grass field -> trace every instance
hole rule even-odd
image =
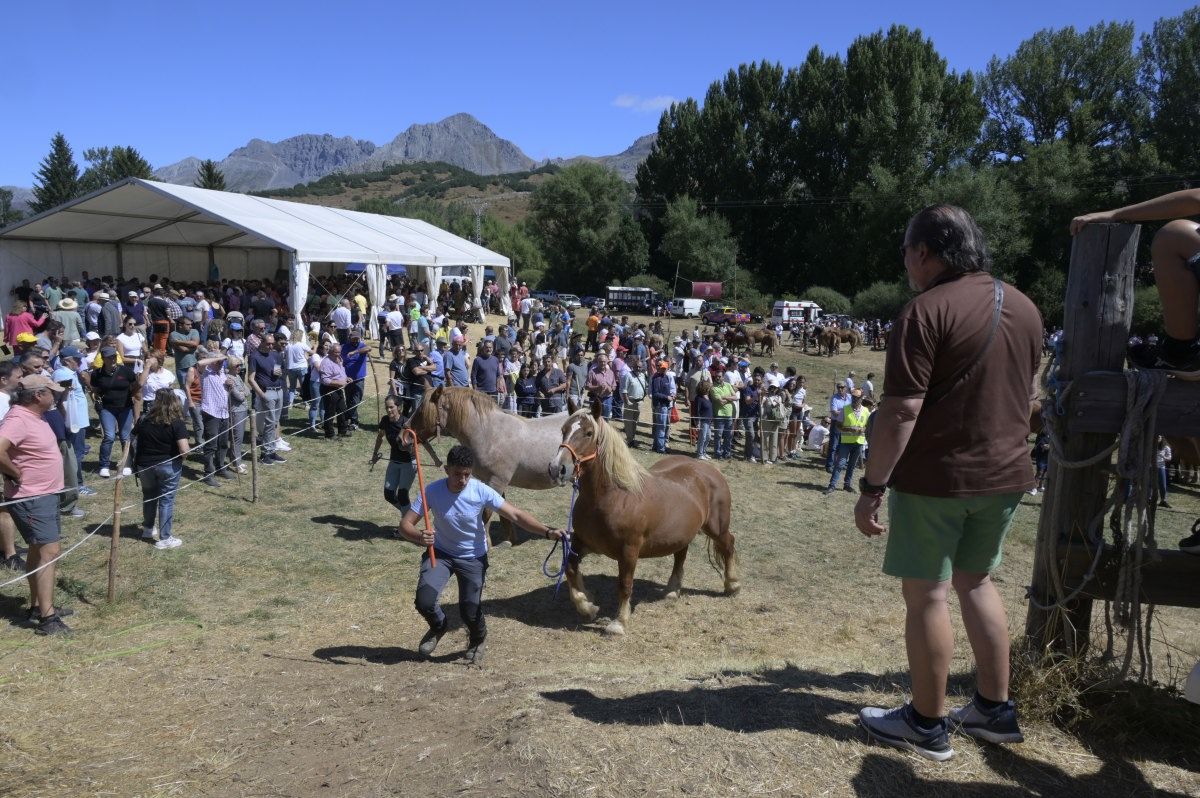
[[[955,737],[958,757],[943,766],[867,744],[854,718],[863,703],[900,703],[907,688],[898,584],[880,574],[883,545],[853,529],[851,494],[820,495],[827,477],[815,459],[780,465],[723,464],[734,494],[733,526],[743,570],[740,596],[722,597],[720,578],[694,548],[679,601],[662,599],[670,559],[640,563],[628,635],[616,640],[601,635],[602,621],[581,625],[566,596],[540,573],[548,544],[532,539],[493,552],[485,599],[490,631],[486,666],[467,669],[459,658],[466,638],[451,607],[452,628],[432,662],[418,661],[414,648],[425,626],[411,605],[420,550],[390,537],[397,516],[382,498],[383,468],[367,473],[374,425],[341,444],[298,435],[287,465],[259,469],[260,500],[252,505],[248,477],[213,490],[198,484],[179,496],[176,531],[185,546],[164,553],[138,541],[140,515],[126,511],[121,532],[118,601],[104,603],[107,529],[62,562],[59,597],[77,609],[70,639],[42,639],[16,623],[28,598],[19,584],[0,591],[0,611],[14,623],[0,630],[0,796],[774,795],[1115,796],[1200,794],[1200,711],[1162,689],[1111,695],[1095,719],[1066,728],[1030,718],[1026,744],[1002,749]],[[1022,630],[1039,497],[1026,497],[997,580],[1007,602],[1014,637]],[[1156,615],[1156,677],[1174,685],[1200,656],[1195,612],[1163,608]],[[784,348],[777,359],[808,375],[813,406],[824,405],[836,376],[882,370],[882,354],[862,351],[826,360]],[[1172,546],[1200,512],[1197,491],[1184,489],[1159,516],[1159,540]],[[569,491],[511,491],[510,500],[550,523],[564,524]],[[583,567],[604,616],[615,612],[615,563],[590,556]],[[960,627],[952,690],[961,697],[972,690],[970,657]],[[93,525],[107,516],[113,498],[108,484],[86,504]],[[93,527],[72,524],[68,544]],[[364,420],[376,415],[373,397],[364,407]]]

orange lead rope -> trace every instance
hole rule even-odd
[[[418,479],[419,492],[421,499],[426,530],[435,531],[430,522],[429,509],[425,493],[425,486],[419,452],[419,440],[415,431],[410,428],[405,428],[401,434],[401,441],[404,442],[406,438],[411,438]],[[437,563],[434,546],[428,546],[428,552],[432,566],[436,567]]]

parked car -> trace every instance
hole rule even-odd
[[[703,314],[702,319],[706,325],[718,326],[722,324],[735,325],[752,323],[751,313],[742,312],[731,306],[722,306],[718,309],[712,310]]]
[[[559,303],[568,310],[581,308],[583,304],[579,297],[573,294],[565,293],[558,293],[557,298]]]
[[[539,290],[531,293],[531,296],[535,299],[541,300],[545,303],[553,303],[559,301],[559,296],[558,292],[551,290]]]
[[[581,306],[584,307],[600,309],[604,309],[606,304],[605,298],[588,295],[582,298],[581,302]]]

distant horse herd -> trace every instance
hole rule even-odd
[[[800,343],[806,352],[811,345],[821,355],[831,357],[841,353],[843,344],[848,345],[850,354],[864,344],[864,337],[858,330],[816,325],[792,337],[792,341]],[[773,356],[780,341],[773,330],[761,328],[748,331],[744,325],[740,325],[717,336],[718,340],[735,354],[757,354],[761,356]],[[886,349],[886,332],[880,341],[875,346],[880,349]]]

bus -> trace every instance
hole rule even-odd
[[[649,288],[624,286],[607,286],[606,309],[610,310],[649,313],[654,306],[662,303],[662,297],[655,291]]]

